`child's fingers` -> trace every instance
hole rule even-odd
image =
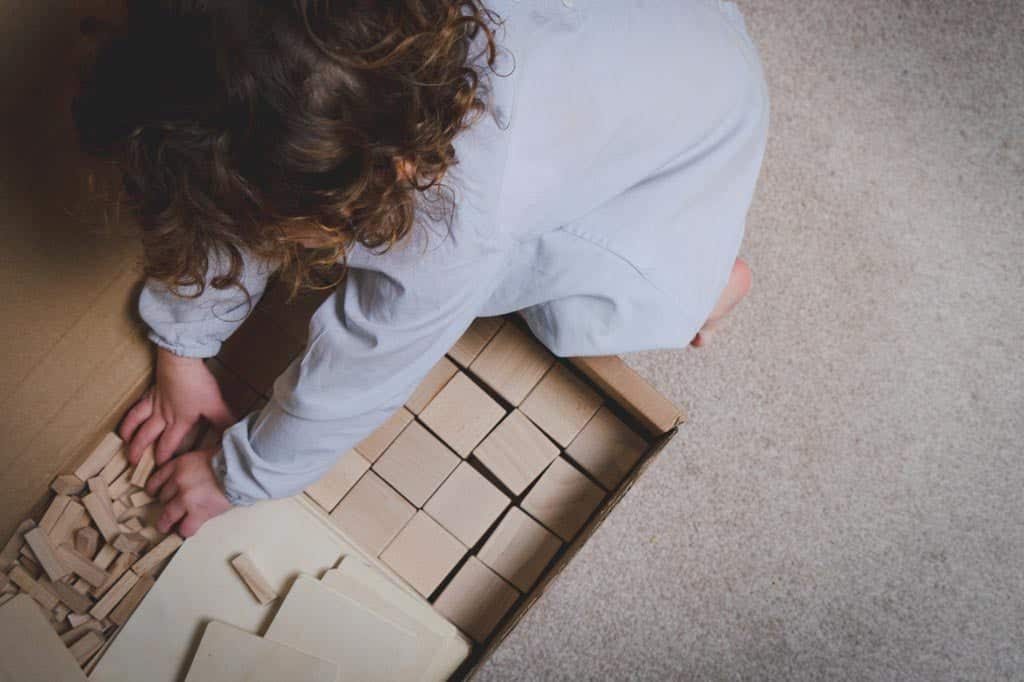
[[[186,509],[184,503],[181,498],[177,498],[165,506],[164,510],[157,522],[157,530],[162,533],[168,533],[173,526],[186,515]]]
[[[158,415],[153,415],[137,430],[130,444],[128,453],[129,461],[132,465],[137,465],[143,451],[154,442],[166,426],[166,422]]]
[[[121,426],[119,436],[125,441],[129,441],[138,426],[152,415],[153,411],[153,399],[152,390],[148,389],[146,392],[127,413]]]
[[[146,484],[146,491],[151,497],[155,497],[160,489],[173,473],[178,460],[171,460],[171,461],[155,470],[151,475]]]
[[[178,534],[183,538],[188,538],[195,534],[208,518],[193,511],[188,513],[181,522],[178,529]]]
[[[161,503],[166,504],[172,500],[178,494],[179,488],[178,484],[173,479],[164,484],[159,493],[158,499]]]
[[[158,465],[162,465],[169,460],[188,432],[192,424],[185,422],[175,422],[160,435],[155,453],[155,460]]]

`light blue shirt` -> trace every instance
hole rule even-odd
[[[450,227],[431,222],[422,211],[408,240],[383,256],[358,246],[350,252],[347,284],[328,297],[311,318],[308,347],[276,381],[269,404],[227,429],[214,465],[235,505],[298,493],[328,471],[338,458],[388,418],[475,318],[521,310],[532,332],[557,355],[599,355],[686,346],[707,318],[726,283],[739,248],[766,141],[769,104],[760,62],[735,5],[711,0],[608,1],[600,0],[504,0],[486,3],[507,21],[498,33],[500,77],[491,74],[492,110],[453,142],[459,162],[444,179],[455,193],[457,211]],[[249,311],[237,292],[208,289],[197,299],[179,299],[149,280],[138,301],[153,342],[180,355],[212,357]],[[248,257],[243,282],[256,297],[262,295],[271,268]]]

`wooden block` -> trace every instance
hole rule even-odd
[[[144,507],[155,502],[156,500],[143,490],[131,494],[129,497],[130,502],[133,507]]]
[[[602,406],[566,449],[567,455],[588,472],[607,490],[614,490],[633,467],[648,447],[648,443],[613,414],[606,406]]]
[[[102,599],[121,579],[138,558],[137,555],[130,553],[119,553],[112,563],[107,573],[107,579],[100,585],[93,588],[91,594],[98,599]]]
[[[128,468],[120,474],[108,488],[108,494],[112,500],[117,500],[129,493],[133,485],[131,480],[135,473],[136,469],[132,468]]]
[[[131,570],[141,576],[151,573],[159,564],[172,555],[182,545],[183,541],[178,535],[173,533],[168,535],[152,549],[130,566]]]
[[[468,368],[473,361],[495,335],[504,326],[504,317],[482,317],[474,320],[466,331],[449,351],[448,355],[459,365],[464,368]]]
[[[473,547],[510,503],[509,498],[467,462],[461,462],[428,501],[422,509],[467,547]]]
[[[85,483],[75,475],[71,474],[64,474],[56,477],[49,488],[59,495],[78,495],[84,491]]]
[[[105,543],[100,549],[97,554],[93,557],[92,562],[98,567],[104,571],[108,569],[119,555],[119,553],[110,543]]]
[[[580,529],[605,496],[604,491],[560,456],[553,462],[522,501],[520,507],[564,540],[569,542]]]
[[[233,372],[225,367],[216,357],[205,359],[205,364],[217,380],[223,399],[237,419],[241,419],[250,412],[259,398],[258,394]]]
[[[145,550],[149,542],[146,538],[136,532],[128,532],[118,535],[112,543],[114,548],[122,552],[138,554]]]
[[[95,556],[99,546],[100,537],[98,531],[91,527],[87,527],[78,529],[75,534],[74,547],[76,551],[84,557],[91,559]]]
[[[370,467],[370,463],[357,450],[353,449],[342,455],[331,469],[320,479],[304,491],[327,512],[332,511],[344,496]]]
[[[55,548],[51,543],[48,536],[41,526],[28,531],[25,535],[25,541],[35,554],[37,560],[51,581],[57,582],[69,574],[70,570],[60,561]]]
[[[417,507],[421,507],[459,463],[461,459],[418,422],[411,422],[373,465],[373,469],[393,487]]]
[[[74,476],[83,481],[98,475],[122,449],[125,444],[117,434],[111,432],[106,434],[96,447],[74,471]]]
[[[48,590],[44,589],[40,584],[19,565],[15,565],[11,569],[9,573],[10,580],[38,603],[48,612],[52,611],[60,603],[55,595]]]
[[[278,598],[278,594],[259,570],[249,556],[243,553],[233,558],[230,563],[256,599],[262,605],[266,605]]]
[[[70,627],[66,621],[66,619],[70,613],[70,610],[64,604],[60,604],[53,610],[52,619],[55,630],[59,633],[66,632]],[[52,584],[48,587],[52,588]]]
[[[413,393],[405,403],[405,407],[415,414],[419,414],[458,371],[458,367],[447,357],[443,357],[427,374]]]
[[[501,521],[481,548],[477,556],[489,567],[524,593],[529,592],[539,577],[563,544],[558,538],[536,521],[516,507],[512,507]]]
[[[366,438],[355,446],[355,449],[371,463],[375,462],[389,445],[395,440],[399,434],[414,418],[411,412],[403,407],[397,410],[391,417]]]
[[[89,631],[68,648],[79,664],[83,664],[104,644],[105,640],[100,634],[94,631]]]
[[[17,563],[34,579],[39,579],[43,574],[41,566],[32,558],[25,556],[20,556]],[[28,548],[23,548],[23,550]]]
[[[521,494],[559,454],[559,448],[554,444],[528,419],[517,409],[511,412],[476,448],[473,452],[477,459],[516,495]]]
[[[294,682],[335,682],[338,677],[338,665],[293,648],[213,620],[207,625],[184,682],[281,682],[286,680]]]
[[[373,556],[377,556],[398,533],[414,515],[416,509],[398,493],[372,471],[368,471],[339,503],[330,515],[335,524],[348,536]]]
[[[159,544],[167,535],[156,530],[152,525],[148,525],[136,531],[150,542],[151,545]],[[159,506],[156,510],[159,511]]]
[[[152,444],[144,449],[138,462],[131,476],[130,481],[131,485],[141,488],[145,487],[147,481],[154,469],[156,464],[155,457],[155,448]]]
[[[81,499],[83,504],[102,535],[107,542],[112,542],[120,532],[110,500],[96,492],[92,492]]]
[[[426,514],[420,510],[399,533],[379,557],[410,585],[425,597],[429,596],[454,568],[467,550],[459,540]]]
[[[61,639],[67,647],[69,646],[90,631],[101,633],[105,630],[101,622],[87,615],[71,614],[68,621],[72,623],[72,629],[61,635]],[[76,619],[74,622],[70,619]]]
[[[86,678],[73,656],[48,624],[45,616],[27,595],[18,595],[0,608],[0,640],[3,644],[3,654],[0,658],[0,680],[13,682],[86,682]]]
[[[122,449],[118,451],[102,470],[98,475],[102,479],[109,484],[116,480],[128,467],[129,463],[126,451]]]
[[[87,483],[90,492],[99,496],[108,501],[112,500],[109,489],[109,485],[106,480],[101,477],[103,476],[97,476],[88,480]]]
[[[656,436],[666,433],[686,418],[683,410],[674,404],[647,382],[618,356],[611,356],[572,357],[569,361],[615,402],[620,405],[640,422],[641,426]]]
[[[419,418],[450,447],[463,457],[467,456],[473,449],[505,415],[505,409],[462,372],[454,376],[422,412]]]
[[[72,499],[66,495],[56,495],[51,502],[39,523],[39,528],[46,533],[50,533],[64,511]]]
[[[149,515],[151,510],[148,506],[139,507],[134,506],[125,508],[121,511],[115,508],[114,510],[123,532],[124,532],[124,526],[128,528],[127,532],[139,532],[143,525],[137,520],[141,517],[145,517]]]
[[[92,608],[92,600],[66,583],[62,582],[56,582],[52,585],[58,599],[76,614],[86,614]]]
[[[155,583],[155,579],[149,575],[141,576],[125,597],[121,601],[111,612],[108,619],[119,626],[123,626],[129,619],[149,591]]]
[[[129,592],[140,578],[138,575],[131,571],[125,571],[113,586],[109,588],[99,601],[95,603],[89,613],[95,618],[99,620],[106,618],[109,614],[117,605]]]
[[[49,535],[53,544],[60,545],[72,539],[73,535],[77,530],[88,526],[90,522],[89,514],[83,506],[76,500],[72,500],[66,507]]]
[[[102,586],[106,581],[108,576],[106,571],[94,562],[80,555],[72,549],[65,545],[56,547],[56,554],[63,564],[68,567],[70,571],[93,586]]]
[[[519,598],[519,592],[472,555],[448,584],[434,603],[434,607],[443,615],[478,642],[484,643],[500,621]]]
[[[0,552],[0,570],[7,570],[17,559],[24,544],[24,534],[37,526],[32,519],[27,519],[21,522]]]
[[[555,361],[554,356],[537,340],[517,325],[509,323],[504,326],[470,366],[470,371],[482,380],[503,398],[513,405],[519,405],[545,374]]]
[[[603,398],[562,364],[555,364],[521,405],[521,410],[554,440],[563,447],[567,446],[599,409]]]

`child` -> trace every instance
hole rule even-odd
[[[219,3],[133,2],[124,25],[107,38],[74,106],[82,146],[117,161],[142,230],[147,278],[138,306],[158,351],[155,384],[127,414],[121,429],[133,462],[153,442],[159,467],[147,488],[166,505],[157,527],[190,536],[209,518],[231,507],[298,493],[328,471],[342,454],[393,414],[475,317],[521,311],[533,333],[557,355],[597,355],[704,344],[706,334],[749,289],[749,269],[736,258],[765,145],[768,102],[760,64],[735,5],[713,0],[593,2],[561,0],[443,0]],[[314,313],[307,348],[276,381],[269,404],[236,422],[201,358],[213,356],[250,311],[274,271],[296,288],[336,263],[344,263],[345,281]],[[220,447],[171,456],[202,417],[224,430]]]

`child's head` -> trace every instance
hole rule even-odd
[[[127,21],[106,39],[73,107],[81,145],[90,153],[115,159],[123,175],[124,190],[142,228],[147,275],[176,286],[213,284],[219,288],[236,283],[241,265],[240,246],[281,262],[296,289],[319,265],[333,265],[353,243],[383,248],[402,238],[412,226],[415,192],[437,187],[447,168],[456,162],[452,141],[483,109],[484,82],[474,65],[483,48],[490,66],[494,65],[493,15],[476,0],[333,0],[130,0]],[[209,250],[224,250],[233,265],[227,277],[204,282]],[[320,244],[314,250],[300,247],[312,240]]]

